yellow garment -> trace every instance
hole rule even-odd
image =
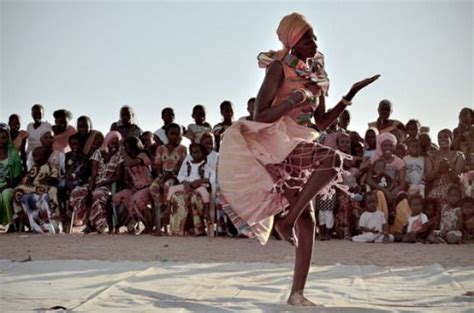
[[[377,211],[380,211],[384,213],[385,221],[388,222],[388,205],[384,194],[383,191],[379,190],[376,191],[377,203]]]
[[[395,221],[394,222],[390,227],[390,231],[392,234],[397,233],[401,233],[403,229],[408,222],[409,217],[411,216],[412,212],[407,199],[404,199],[397,204],[396,209]]]

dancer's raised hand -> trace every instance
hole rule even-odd
[[[344,97],[346,100],[351,101],[354,96],[361,90],[369,85],[375,81],[380,77],[380,74],[378,74],[374,76],[369,78],[364,79],[353,84],[347,96]]]

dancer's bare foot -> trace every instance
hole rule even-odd
[[[305,297],[303,294],[299,293],[295,293],[291,295],[290,295],[287,301],[288,306],[289,305],[298,306],[321,306],[314,303]]]
[[[280,218],[282,219],[277,219],[275,222],[275,229],[278,234],[283,240],[287,241],[292,245],[296,247],[298,247],[298,240],[295,232],[295,228],[294,225],[289,224],[285,219],[286,218]]]

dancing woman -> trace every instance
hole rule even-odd
[[[296,255],[293,284],[287,304],[306,306],[315,304],[305,298],[303,292],[309,270],[315,234],[315,223],[314,210],[309,203],[318,193],[329,197],[334,190],[334,186],[341,182],[342,163],[338,153],[329,148],[314,142],[319,133],[308,127],[313,116],[320,131],[328,127],[351,102],[357,92],[377,79],[379,75],[355,83],[350,90],[330,112],[326,112],[324,102],[329,82],[323,67],[322,55],[317,51],[316,38],[312,27],[303,15],[296,13],[283,17],[277,31],[278,37],[285,47],[281,51],[265,53],[259,56],[260,64],[266,67],[266,75],[255,102],[253,121],[240,120],[228,129],[222,143],[218,174],[218,179],[223,197],[228,204],[224,209],[239,230],[259,239],[263,245],[267,242],[275,220],[275,229],[286,240],[296,246]],[[307,59],[311,59],[313,67],[307,66]]]

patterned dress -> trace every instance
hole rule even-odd
[[[209,217],[206,215],[206,210],[209,206],[210,196],[210,185],[202,185],[195,189],[191,188],[186,191],[183,184],[170,187],[168,198],[170,205],[170,227],[172,235],[183,235],[189,232],[195,235],[201,235],[205,233],[205,229],[204,220]],[[209,167],[205,161],[198,163],[194,163],[188,159],[181,167],[178,178],[181,183],[186,182],[190,183],[198,179],[205,179],[214,180],[214,173]],[[188,220],[192,221],[187,228]]]
[[[178,183],[177,178],[178,173],[187,153],[187,150],[185,146],[181,145],[173,149],[166,145],[162,145],[157,148],[155,160],[155,167],[158,177],[153,182],[150,187],[150,192],[155,206],[163,206],[167,204],[166,198],[170,186],[172,186]]]
[[[90,192],[87,185],[83,186],[77,187],[72,191],[70,199],[70,205],[77,214],[77,219],[81,221],[84,225],[89,222],[94,228],[100,232],[104,231],[107,225],[106,212],[106,205],[112,195],[112,187],[108,185],[97,187],[92,191],[92,201],[89,201]],[[118,169],[124,161],[122,155],[118,152],[113,155],[108,162],[106,162],[101,151],[102,150],[96,150],[90,159],[98,163],[96,181],[96,185],[111,179],[115,176]]]
[[[59,170],[48,162],[42,166],[34,165],[29,171],[22,184],[18,185],[14,190],[14,200],[13,204],[14,212],[14,219],[20,217],[22,213],[28,220],[30,230],[38,232],[48,231],[49,232],[57,232],[59,223],[59,211],[56,187],[44,184],[43,179],[52,178],[58,179],[59,175]]]
[[[448,191],[450,187],[453,182],[451,177],[450,177],[449,173],[439,175],[432,183],[431,181],[430,190],[426,198],[432,200],[437,200],[439,206],[443,207],[447,205],[447,199]],[[448,158],[449,169],[450,167],[451,171],[460,158],[464,158],[462,152],[456,151],[454,158]],[[434,162],[440,162],[435,158]]]
[[[315,142],[319,134],[307,126],[319,103],[308,101],[304,105],[295,108],[273,123],[262,123],[244,120],[239,120],[227,129],[220,148],[220,157],[218,167],[218,179],[221,192],[226,204],[222,207],[238,230],[258,239],[263,245],[267,242],[271,233],[275,215],[279,214],[286,210],[289,204],[286,192],[295,194],[300,191],[314,172],[328,170],[322,161],[334,159],[334,155],[339,153],[330,148]],[[271,105],[273,107],[280,105],[299,88],[305,88],[309,78],[302,77],[289,65],[282,63],[284,74],[284,78]],[[327,165],[337,172],[336,177],[319,192],[326,199],[332,198],[335,192],[335,186],[344,189],[341,185],[343,168],[334,164]]]
[[[153,228],[153,219],[151,211],[152,198],[149,187],[153,181],[150,166],[150,160],[146,153],[141,153],[136,157],[141,160],[141,164],[130,167],[126,166],[126,170],[132,182],[132,187],[122,190],[113,196],[113,201],[116,208],[123,204],[129,215],[133,217],[137,221],[141,221],[145,225],[146,229],[151,231]]]

